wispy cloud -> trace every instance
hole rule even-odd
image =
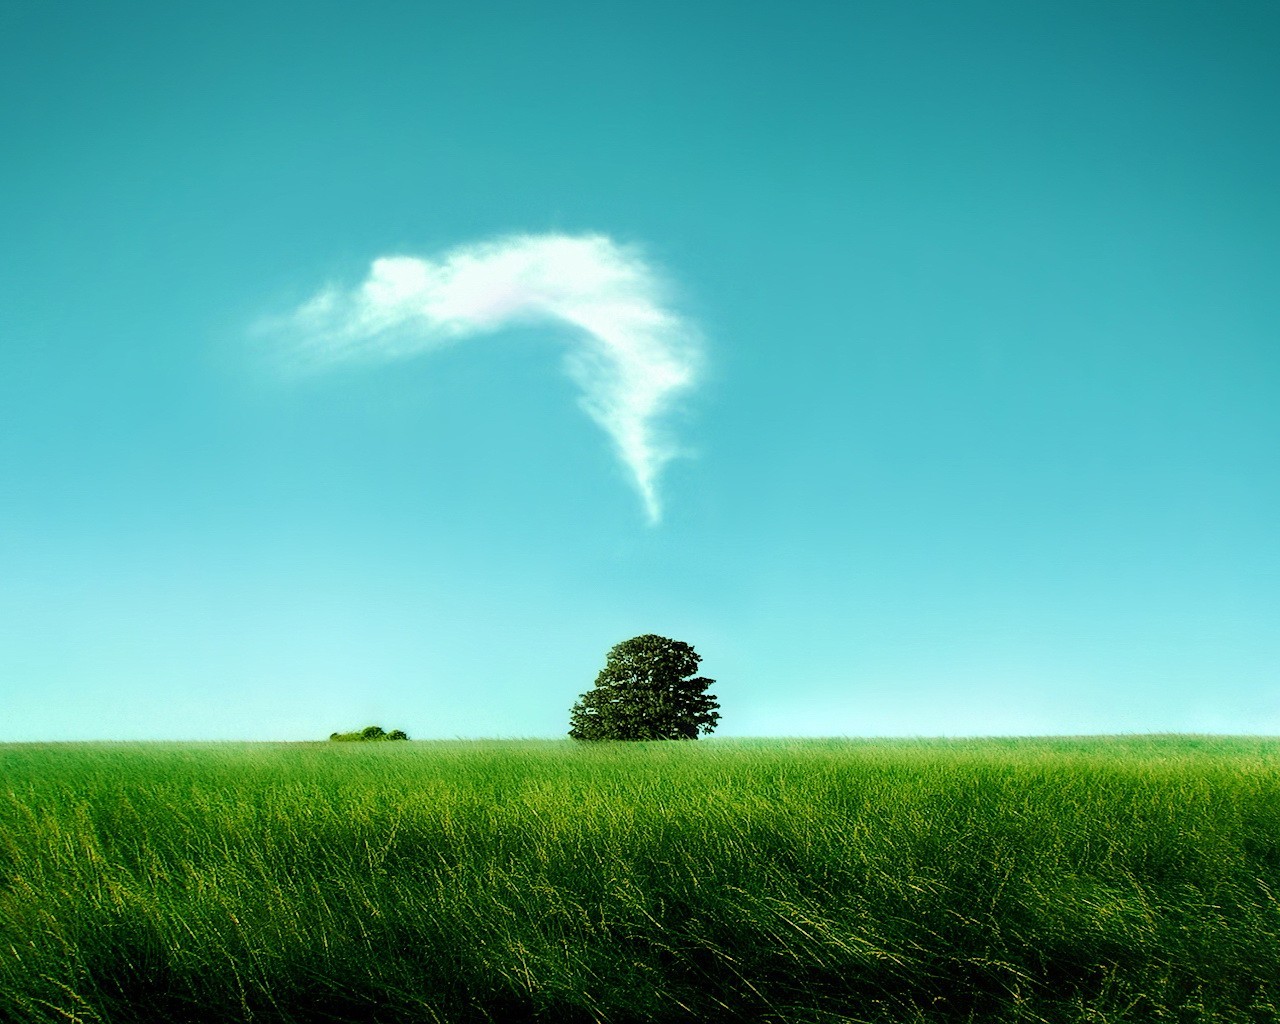
[[[351,362],[382,362],[401,359],[513,325],[550,321],[568,326],[565,369],[582,391],[581,407],[608,433],[640,496],[651,523],[661,520],[658,477],[677,450],[661,423],[680,394],[696,382],[702,349],[696,328],[666,307],[660,279],[639,252],[603,236],[515,235],[455,248],[434,259],[397,255],[375,259],[365,280],[355,287],[329,285],[290,314],[262,322],[261,329],[284,340],[299,367],[318,369]]]

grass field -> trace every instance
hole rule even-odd
[[[1280,740],[1195,737],[942,741],[739,741],[591,746],[560,742],[0,746],[0,1021],[418,1021],[1105,1022],[1280,1021]]]

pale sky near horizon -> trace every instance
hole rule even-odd
[[[107,4],[19,0],[0,14],[0,739],[312,739],[375,722],[420,737],[563,736],[570,707],[620,639],[652,631],[693,643],[722,703],[722,735],[964,735],[1183,731],[1280,733],[1280,4],[1270,2],[1051,4],[1003,2],[392,4]]]

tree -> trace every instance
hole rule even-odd
[[[617,644],[607,653],[606,664],[595,680],[594,687],[582,695],[571,710],[569,737],[579,740],[627,740],[694,739],[713,730],[720,717],[716,697],[705,691],[715,680],[694,676],[701,658],[689,644],[648,633]]]
[[[409,738],[405,732],[398,729],[387,732],[377,725],[372,725],[361,730],[345,733],[333,732],[328,739],[332,741],[347,742],[408,740]]]

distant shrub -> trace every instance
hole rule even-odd
[[[388,733],[381,726],[371,725],[362,730],[344,733],[335,732],[330,734],[330,741],[347,742],[379,741],[390,740],[409,740],[408,736],[404,731],[397,729]]]

